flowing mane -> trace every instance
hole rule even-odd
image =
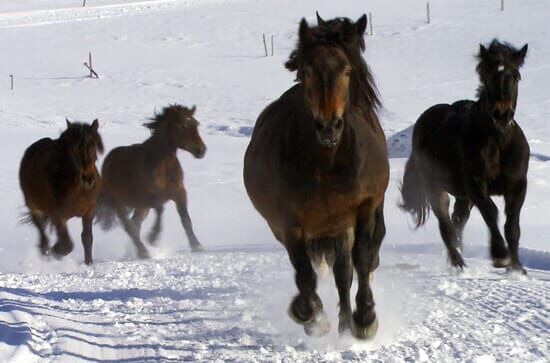
[[[180,123],[186,127],[190,127],[198,125],[197,121],[192,117],[196,109],[195,105],[191,108],[178,104],[172,104],[162,109],[161,113],[155,113],[154,117],[149,120],[153,121],[142,125],[151,130],[154,133],[158,132],[162,127],[171,122]]]
[[[336,47],[341,49],[349,59],[353,69],[351,77],[350,90],[350,100],[352,104],[357,104],[362,101],[375,113],[381,108],[382,104],[380,100],[378,90],[375,84],[373,76],[361,53],[365,50],[365,44],[363,36],[356,33],[353,21],[347,18],[336,18],[326,22],[321,26],[311,27],[311,38],[299,40],[296,49],[292,51],[287,62],[285,63],[285,67],[291,71],[297,71],[297,81],[302,82],[304,78],[302,66],[302,59],[304,54],[307,50],[319,45]]]

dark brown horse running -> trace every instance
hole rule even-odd
[[[313,266],[324,260],[332,264],[340,301],[339,332],[344,333],[350,330],[357,338],[366,339],[374,337],[378,327],[369,277],[379,263],[379,250],[385,231],[383,211],[384,195],[388,182],[389,169],[385,138],[376,113],[380,104],[371,74],[361,54],[364,49],[363,35],[367,24],[366,15],[356,22],[343,18],[326,21],[320,20],[319,26],[310,28],[304,18],[300,23],[298,45],[286,65],[291,70],[296,70],[299,82],[266,108],[258,118],[244,161],[244,180],[247,191],[255,207],[266,220],[276,238],[284,244],[296,273],[296,282],[299,292],[290,305],[289,314],[297,323],[302,324],[307,335],[319,335],[328,332],[330,327],[320,299],[316,292],[317,278]],[[350,296],[354,266],[357,273],[359,286],[356,298],[356,309],[352,316]]]
[[[46,255],[50,252],[48,237],[46,233],[47,224],[51,223],[56,229],[58,240],[51,250],[57,256],[66,256],[73,250],[73,243],[68,233],[66,224],[67,220],[73,217],[81,217],[83,229],[81,236],[85,254],[85,263],[89,265],[93,263],[92,254],[92,223],[101,181],[95,164],[98,152],[103,152],[103,144],[98,131],[98,121],[94,120],[91,125],[80,123],[70,123],[67,119],[67,129],[55,140],[44,138],[34,143],[26,150],[21,163],[19,173],[20,183],[29,212],[29,220],[39,229],[40,241],[39,247],[42,254]]]
[[[405,170],[402,188],[402,208],[414,216],[418,227],[426,221],[430,207],[438,219],[441,235],[447,248],[451,264],[461,269],[465,266],[460,250],[462,246],[462,231],[469,217],[471,208],[475,205],[479,210],[490,231],[490,250],[494,266],[524,271],[519,259],[518,250],[520,231],[519,219],[527,188],[527,172],[529,160],[529,148],[526,138],[513,117],[516,109],[521,67],[527,52],[527,44],[520,51],[508,44],[493,40],[488,49],[481,45],[478,60],[477,71],[481,81],[476,101],[463,100],[451,104],[438,104],[425,111],[416,122],[413,133],[413,148]],[[491,195],[504,195],[506,221],[504,229],[508,250],[498,227],[498,209],[491,199]],[[456,198],[452,219],[449,213],[449,193]]]
[[[187,207],[187,196],[183,181],[183,172],[177,157],[177,150],[182,149],[188,151],[197,158],[205,156],[206,148],[198,132],[198,123],[194,116],[196,108],[189,109],[180,105],[171,105],[155,116],[150,123],[144,125],[152,131],[152,136],[142,143],[116,148],[106,156],[102,169],[103,180],[98,217],[104,228],[109,228],[114,220],[114,212],[118,216],[137,249],[139,258],[148,258],[149,254],[140,237],[141,225],[152,207],[156,212],[156,219],[148,238],[149,243],[155,243],[161,231],[161,219],[164,205],[169,199],[175,202],[183,226],[187,235],[191,249],[196,252],[202,248],[193,230]],[[128,218],[128,209],[134,209],[132,220]]]

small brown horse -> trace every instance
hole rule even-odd
[[[148,237],[149,243],[155,243],[161,231],[161,218],[164,204],[169,200],[174,201],[189,241],[190,247],[194,252],[203,249],[193,230],[187,207],[187,197],[183,182],[183,172],[177,157],[177,150],[182,149],[190,152],[196,159],[205,156],[206,148],[198,132],[198,123],[194,116],[196,108],[189,109],[180,105],[172,105],[163,109],[162,113],[155,115],[152,122],[143,124],[152,131],[152,136],[142,143],[116,148],[109,153],[105,159],[102,169],[103,182],[98,217],[104,228],[110,228],[114,219],[115,212],[137,248],[139,258],[148,258],[149,254],[140,237],[141,225],[152,207],[156,212],[156,220]],[[134,209],[132,220],[128,219],[128,209]]]
[[[379,264],[379,250],[385,231],[383,212],[384,194],[388,184],[389,170],[385,138],[376,113],[380,103],[371,74],[361,54],[364,49],[363,37],[367,22],[365,15],[356,22],[343,18],[326,21],[319,19],[319,26],[310,28],[305,19],[300,22],[298,46],[285,66],[290,70],[296,70],[299,82],[266,108],[258,118],[244,161],[244,180],[247,191],[255,207],[266,220],[274,235],[285,247],[296,273],[296,282],[299,292],[290,305],[289,314],[297,323],[302,324],[307,335],[318,335],[327,333],[330,327],[320,299],[316,292],[317,277],[312,265],[325,260],[332,264],[340,301],[339,332],[351,331],[357,338],[368,339],[375,335],[378,327],[369,277]],[[356,311],[352,314],[350,295],[354,266],[357,273],[359,286],[356,298]]]
[[[80,123],[70,123],[67,119],[67,129],[55,140],[44,138],[34,143],[26,150],[21,162],[19,173],[20,183],[29,212],[29,220],[38,228],[40,236],[40,251],[46,256],[49,252],[49,241],[46,232],[47,223],[52,223],[56,229],[58,240],[51,250],[57,256],[66,256],[73,250],[73,244],[67,230],[66,221],[73,217],[81,217],[83,229],[81,236],[85,254],[85,263],[89,265],[93,263],[92,254],[92,223],[101,181],[95,163],[97,159],[97,154],[103,152],[103,143],[98,131],[98,122],[96,118],[91,125]]]

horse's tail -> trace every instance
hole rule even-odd
[[[398,205],[402,210],[411,214],[416,224],[417,229],[425,223],[429,215],[429,209],[430,207],[427,198],[426,187],[419,172],[415,153],[413,150],[406,164],[403,180],[400,189],[402,198],[402,202]]]
[[[116,220],[116,216],[115,211],[108,199],[102,191],[97,200],[95,216],[95,223],[99,223],[103,230],[107,230],[111,229],[114,225]]]

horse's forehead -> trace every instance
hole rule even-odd
[[[345,54],[341,49],[334,47],[319,47],[315,49],[312,55],[312,66],[319,70],[324,69],[333,70],[337,70],[343,68],[348,62],[347,58]]]

